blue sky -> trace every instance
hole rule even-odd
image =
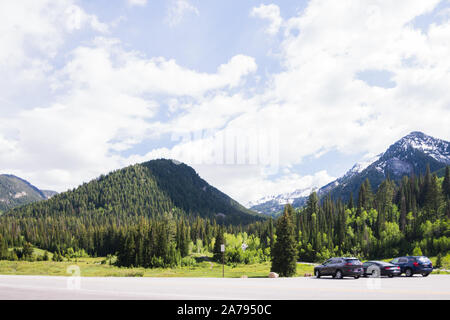
[[[383,151],[393,142],[412,131],[420,131],[450,141],[450,97],[447,86],[450,78],[450,0],[351,1],[341,2],[329,0],[294,1],[124,0],[26,0],[18,2],[13,0],[0,3],[0,71],[4,75],[0,81],[0,172],[17,174],[41,188],[63,191],[120,167],[161,157],[174,158],[191,165],[209,182],[244,204],[264,196],[321,186],[342,175],[356,162],[366,160]]]

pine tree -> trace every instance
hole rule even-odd
[[[213,252],[213,260],[217,262],[222,262],[223,257],[223,254],[221,250],[221,245],[224,244],[225,246],[224,232],[222,227],[219,227],[216,234],[214,247]]]
[[[347,206],[349,210],[352,210],[354,207],[353,193],[351,191],[349,200],[348,205],[349,206]]]
[[[450,166],[447,166],[445,171],[444,182],[443,180],[442,191],[445,199],[446,199],[450,198]]]
[[[31,243],[27,242],[25,242],[23,246],[22,253],[22,254],[25,259],[30,258],[32,257],[33,251],[33,247]]]
[[[310,195],[307,202],[307,210],[309,214],[318,213],[319,209],[319,200],[316,192],[314,192],[310,194]],[[289,207],[291,207],[290,204]],[[286,208],[285,209],[286,211]]]
[[[272,265],[271,270],[278,273],[282,277],[291,277],[296,274],[297,258],[298,254],[297,249],[297,244],[295,240],[294,228],[292,220],[293,213],[294,211],[291,205],[287,204],[285,207],[283,215],[278,219],[276,230],[277,239],[274,245],[272,256]]]
[[[401,189],[400,200],[400,229],[403,233],[405,231],[406,225],[406,218],[407,212],[406,205],[406,198],[404,194],[403,187],[402,185]]]
[[[442,266],[442,253],[439,253],[437,256],[436,265],[435,263],[435,268],[441,268]]]
[[[5,259],[7,259],[8,255],[8,247],[6,241],[0,233],[0,260]]]

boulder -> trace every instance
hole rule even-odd
[[[280,276],[278,274],[274,272],[270,272],[269,274],[269,278],[277,278]]]

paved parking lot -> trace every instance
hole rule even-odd
[[[320,279],[312,278],[246,279],[188,278],[89,278],[34,276],[0,276],[0,299],[127,299],[202,300],[208,299],[219,300],[237,300],[241,299],[260,300],[264,299],[273,300],[281,299],[294,300],[325,299],[355,299],[359,300],[378,299],[450,299],[450,276],[442,275],[432,275],[426,278],[420,276],[392,278],[361,278],[357,280],[351,278],[339,280],[324,277]]]

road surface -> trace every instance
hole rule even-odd
[[[426,278],[420,276],[393,278],[361,278],[357,280],[350,278],[341,280],[328,278],[285,278],[271,279],[267,278],[255,279],[187,278],[115,278],[81,277],[25,276],[12,276],[0,275],[0,300],[13,299],[35,299],[44,300],[62,299],[66,300],[79,299],[121,299],[194,300],[280,300],[341,299],[345,300],[352,299],[360,300],[381,299],[450,299],[450,276],[442,275],[432,275]]]

